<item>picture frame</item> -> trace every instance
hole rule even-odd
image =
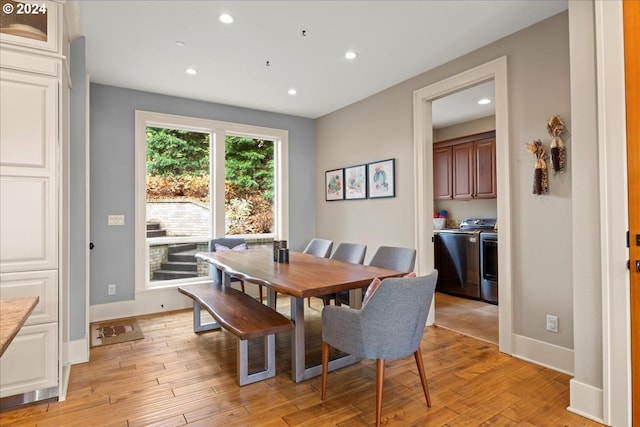
[[[344,200],[344,168],[330,170],[325,172],[325,201],[331,201]]]
[[[348,200],[352,200],[367,199],[367,167],[365,163],[344,168],[344,177],[345,199]]]
[[[372,199],[375,198],[380,198],[395,197],[395,158],[372,162],[367,164],[368,188],[368,197]]]

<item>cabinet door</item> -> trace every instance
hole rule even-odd
[[[434,200],[445,200],[452,199],[452,152],[451,147],[445,147],[443,148],[434,148],[433,153],[433,174]]]
[[[452,146],[453,168],[453,199],[472,199],[474,196],[474,158],[474,143],[470,142]]]
[[[52,52],[60,52],[61,41],[59,36],[60,14],[60,5],[55,2],[44,0],[33,1],[21,0],[4,0],[3,5],[3,16],[0,22],[0,42],[31,48],[40,49]]]
[[[488,139],[475,142],[475,198],[497,198],[496,181],[496,167],[495,160],[496,156],[495,145],[495,139]]]
[[[8,347],[0,359],[0,398],[47,388],[57,386],[58,371],[57,367],[58,361],[58,323],[47,323],[47,324],[24,326]]]
[[[0,74],[0,123],[0,219],[0,271],[7,272],[57,269],[58,265],[57,253],[58,247],[58,218],[56,157],[58,144],[58,114],[57,79],[2,70]]]
[[[45,270],[43,271],[33,271],[12,273],[0,274],[0,298],[4,299],[36,296],[39,297],[39,301],[24,325],[58,322],[58,270]]]

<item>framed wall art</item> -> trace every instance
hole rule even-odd
[[[327,201],[344,200],[344,169],[339,169],[331,170],[325,172],[325,200]]]
[[[367,199],[367,169],[365,164],[353,166],[344,168],[344,176],[345,198],[347,200]]]
[[[395,159],[389,159],[370,163],[367,164],[368,186],[368,198],[376,198],[395,197]]]

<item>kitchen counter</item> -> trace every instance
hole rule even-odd
[[[15,298],[5,299],[0,299],[0,356],[2,355],[20,330],[39,301],[39,297],[34,297]]]

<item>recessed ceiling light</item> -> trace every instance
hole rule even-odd
[[[185,43],[182,41],[176,41],[176,46],[181,47],[185,46]]]
[[[288,90],[288,94],[291,95],[296,95],[297,93],[296,89],[292,88]]]
[[[345,58],[351,60],[356,58],[357,54],[355,52],[351,51],[347,51],[345,54]]]
[[[227,24],[233,23],[234,19],[231,15],[224,13],[225,14],[221,14],[219,17],[220,22]]]
[[[185,72],[190,75],[195,75],[197,74],[197,70],[193,68],[187,68],[186,67]]]
[[[477,104],[484,105],[491,103],[492,101],[490,100],[492,99],[485,98],[478,100]]]

